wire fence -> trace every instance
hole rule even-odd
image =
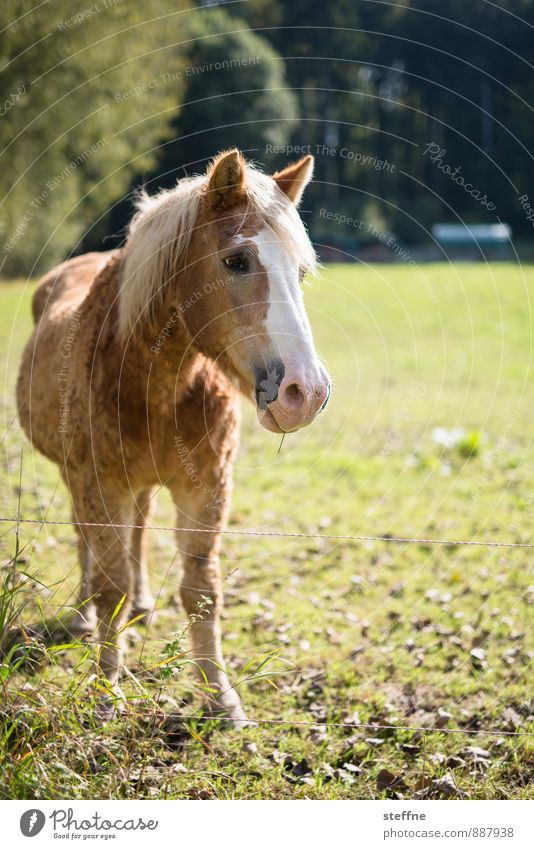
[[[84,522],[72,520],[61,520],[36,519],[17,517],[0,517],[0,523],[8,523],[17,526],[25,524],[45,526],[66,526],[103,528],[132,529],[205,534],[217,533],[240,536],[330,540],[335,541],[376,542],[399,544],[433,545],[454,547],[467,546],[502,548],[533,549],[534,543],[526,542],[508,542],[492,540],[458,540],[395,536],[387,534],[383,535],[362,535],[334,534],[314,532],[293,532],[277,530],[197,528],[151,525],[145,525],[108,522]],[[522,730],[515,730],[459,728],[448,728],[440,726],[431,726],[330,721],[315,719],[314,720],[248,717],[231,721],[238,723],[259,725],[306,727],[318,729],[329,728],[375,731],[404,731],[423,734],[432,733],[455,735],[484,735],[500,737],[534,737],[534,731]],[[170,714],[168,718],[174,722],[187,723],[202,718],[197,714]]]
[[[27,524],[40,525],[130,529],[206,534],[217,533],[227,535],[305,539],[318,539],[338,541],[375,542],[407,544],[432,545],[454,547],[464,546],[502,548],[534,549],[534,542],[510,542],[491,540],[457,540],[395,536],[387,534],[381,535],[363,535],[333,534],[314,532],[293,532],[277,530],[200,528],[149,525],[129,524],[110,522],[86,522],[70,520],[55,520],[8,517],[0,517],[0,523],[9,523],[15,525]]]
[[[534,736],[534,731],[520,730],[513,731],[494,729],[447,728],[440,726],[426,726],[394,724],[337,722],[333,721],[269,718],[258,718],[249,717],[241,719],[231,719],[235,723],[262,725],[308,727],[315,729],[332,728],[373,731],[406,731],[424,733],[436,733],[456,735],[468,734],[473,735],[487,735],[501,737],[513,737]],[[186,723],[203,718],[197,714],[184,715],[171,713],[168,718],[173,721]]]

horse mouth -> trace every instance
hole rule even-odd
[[[290,433],[294,433],[310,423],[309,421],[304,422],[293,427],[287,427],[283,428],[278,422],[276,418],[269,408],[263,410],[257,407],[257,414],[258,420],[263,427],[271,432],[278,434]]]
[[[256,409],[258,422],[267,430],[277,434],[292,433],[310,425],[327,406],[331,392],[331,384],[329,383],[325,392],[316,391],[312,400],[308,403],[300,406],[297,410],[285,409],[277,398],[267,402],[262,395],[259,401],[256,395]]]
[[[280,434],[285,432],[280,426],[272,412],[271,412],[268,407],[264,409],[257,408],[257,416],[260,423],[264,428],[272,432]]]

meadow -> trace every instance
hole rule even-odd
[[[532,684],[534,579],[532,549],[394,542],[388,537],[528,543],[533,541],[534,459],[531,445],[534,416],[532,385],[534,267],[511,264],[443,264],[429,265],[327,265],[304,293],[318,349],[335,380],[330,405],[312,427],[281,440],[258,427],[253,409],[245,403],[230,530],[292,531],[309,537],[226,535],[222,560],[225,583],[223,642],[230,673],[256,726],[236,731],[200,717],[201,691],[188,667],[187,623],[179,603],[179,562],[172,531],[151,532],[150,567],[159,616],[147,627],[137,624],[128,629],[129,652],[123,684],[129,703],[123,714],[102,728],[95,717],[94,646],[71,640],[64,626],[79,578],[74,531],[67,526],[0,523],[3,586],[0,602],[2,706],[0,710],[0,797],[5,798],[282,798],[411,798],[532,799],[534,767]],[[70,504],[55,467],[32,450],[17,424],[14,391],[19,358],[30,331],[31,283],[0,284],[0,341],[4,391],[0,516],[70,521]],[[161,492],[151,522],[165,529],[175,523],[168,496]],[[331,540],[336,535],[386,539]]]

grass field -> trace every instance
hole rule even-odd
[[[149,630],[132,626],[124,686],[132,699],[129,711],[102,729],[95,723],[90,644],[45,645],[27,635],[27,645],[3,658],[1,796],[14,798],[532,798],[534,767],[532,684],[534,579],[529,549],[227,536],[223,556],[225,583],[224,645],[230,672],[257,727],[235,732],[211,722],[170,723],[164,713],[194,714],[201,701],[190,672],[181,660],[161,666],[162,660],[187,649],[186,623],[178,601],[179,569],[170,532],[155,531],[151,539],[152,586],[159,596],[159,617]],[[311,428],[287,438],[278,454],[279,440],[256,426],[253,409],[246,409],[230,527],[335,534],[528,542],[533,539],[534,476],[532,367],[534,267],[442,264],[419,267],[330,265],[305,293],[318,348],[335,380],[329,409]],[[31,451],[15,420],[14,387],[20,354],[30,329],[30,287],[7,283],[0,287],[0,334],[5,376],[5,424],[0,515],[70,519],[69,500],[53,466]],[[70,527],[20,526],[17,558],[15,526],[0,525],[5,580],[0,612],[3,629],[60,617],[77,586],[78,570],[74,533]],[[163,493],[152,520],[155,525],[174,524],[169,498]],[[344,721],[354,727],[323,726]]]

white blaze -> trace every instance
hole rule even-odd
[[[317,363],[312,333],[304,305],[299,278],[299,269],[285,248],[282,240],[273,233],[265,230],[250,239],[257,247],[259,259],[268,276],[269,286],[269,301],[267,319],[267,329],[275,351],[284,363],[298,361],[304,370],[316,370]]]

